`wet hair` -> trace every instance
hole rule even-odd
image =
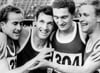
[[[68,8],[69,12],[73,15],[75,14],[75,4],[73,0],[54,0],[53,4],[52,2],[52,7],[55,8]]]
[[[36,18],[37,20],[40,13],[44,13],[44,14],[53,16],[53,14],[52,7],[48,6],[42,6],[38,7],[36,11],[36,16],[35,14]]]
[[[10,12],[19,13],[23,13],[21,9],[17,7],[10,5],[5,5],[1,7],[0,10],[0,22],[7,22],[8,20],[8,16]]]

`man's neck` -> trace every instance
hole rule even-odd
[[[14,46],[14,40],[9,37],[8,35],[7,38],[7,45],[10,47]]]
[[[56,34],[56,36],[57,40],[58,40],[63,43],[71,42],[75,37],[77,32],[77,28],[76,23],[74,26],[73,24],[68,32],[61,32],[58,30]],[[69,38],[70,38],[70,39],[69,40]]]
[[[35,35],[33,39],[34,39],[33,42],[34,42],[34,46],[37,48],[43,48],[45,46],[46,42],[46,40],[45,39],[41,39]]]

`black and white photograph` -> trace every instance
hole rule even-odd
[[[100,73],[100,0],[0,0],[0,73]]]

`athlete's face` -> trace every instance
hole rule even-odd
[[[60,31],[65,31],[70,29],[72,25],[72,20],[73,16],[71,14],[68,10],[68,8],[53,8],[53,10],[54,20],[58,27]]]
[[[8,21],[3,23],[2,29],[5,34],[6,34],[11,38],[15,40],[19,39],[20,33],[22,29],[22,25],[23,15],[21,13],[17,13],[11,12],[8,14]]]
[[[83,32],[90,33],[92,33],[96,26],[97,18],[95,12],[95,8],[91,5],[84,5],[80,7],[79,10],[80,21],[82,28]]]
[[[37,33],[39,38],[42,39],[47,39],[48,35],[49,36],[53,29],[54,24],[53,21],[53,17],[51,15],[47,15],[43,13],[40,13],[37,20],[37,26],[36,24],[37,28]]]

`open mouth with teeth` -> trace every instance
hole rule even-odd
[[[43,36],[46,36],[47,35],[49,31],[47,30],[40,30],[40,31]]]
[[[67,24],[61,24],[60,27],[63,27]]]
[[[89,24],[87,23],[81,23],[82,26],[87,26]]]

